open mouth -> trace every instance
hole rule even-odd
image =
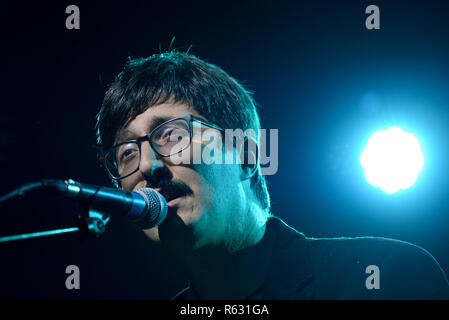
[[[171,202],[171,201],[188,195],[192,193],[190,189],[187,185],[175,183],[169,183],[154,189],[157,191],[166,199],[167,203]]]

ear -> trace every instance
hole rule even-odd
[[[241,146],[240,155],[240,162],[241,174],[240,176],[241,180],[246,180],[250,179],[256,172],[258,167],[259,161],[259,152],[257,143],[255,139],[251,137],[246,136],[244,141]]]

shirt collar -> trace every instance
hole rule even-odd
[[[279,218],[273,217],[267,222],[268,226],[276,236],[274,243],[273,252],[271,259],[271,263],[263,289],[259,295],[254,296],[255,299],[264,297],[270,299],[287,299],[291,298],[298,299],[305,299],[312,298],[313,294],[313,287],[311,284],[314,276],[307,243],[307,239],[305,235],[289,226]]]

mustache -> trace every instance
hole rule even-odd
[[[158,188],[162,191],[168,191],[176,193],[178,195],[189,195],[193,194],[193,192],[189,186],[185,183],[181,181],[177,180],[161,180],[154,183],[147,183],[147,187],[154,188],[154,189]]]

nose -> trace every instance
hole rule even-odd
[[[148,177],[153,175],[154,171],[158,169],[163,167],[162,163],[158,158],[156,154],[152,148],[151,147],[148,141],[143,141],[141,147],[141,152],[139,170],[143,175]]]

